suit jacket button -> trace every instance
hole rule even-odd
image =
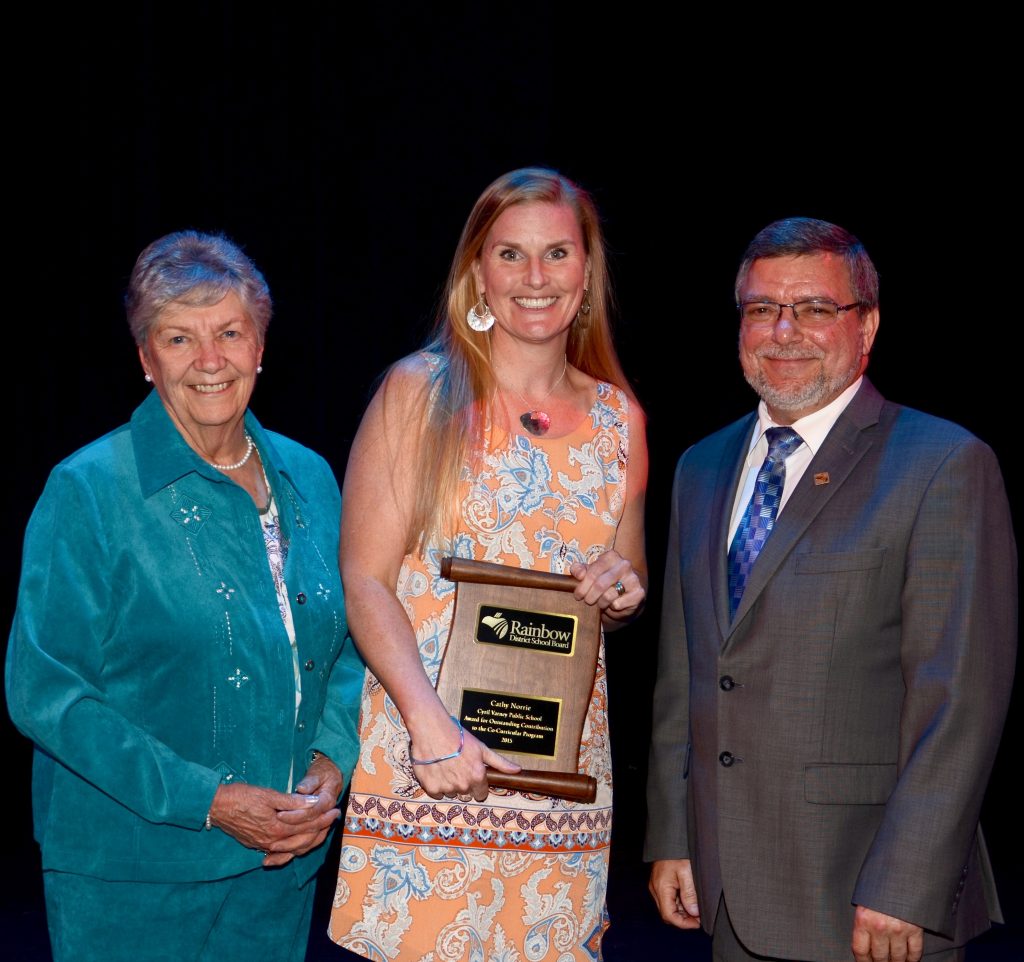
[[[307,597],[304,592],[299,592],[296,596],[296,600],[298,604],[302,605],[306,603]]]
[[[297,731],[302,732],[306,729],[306,725],[304,721],[300,720],[296,725]]]
[[[735,686],[734,680],[730,675],[725,675],[720,678],[719,684],[722,691],[731,691]]]
[[[315,667],[315,663],[313,659],[310,659],[305,662],[304,666],[306,671],[312,671]]]
[[[729,751],[723,751],[719,756],[720,764],[724,767],[729,767],[735,762],[735,757]]]

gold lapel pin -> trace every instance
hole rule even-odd
[[[830,476],[828,472],[820,472],[815,474],[813,479],[815,485],[824,485],[828,484],[830,480]]]

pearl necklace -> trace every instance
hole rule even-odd
[[[245,433],[247,444],[247,450],[244,456],[238,461],[234,463],[225,465],[220,464],[210,461],[206,462],[211,466],[220,471],[231,471],[239,469],[247,463],[253,453],[254,447],[254,443],[252,438],[247,431]]]
[[[543,436],[550,429],[551,419],[548,413],[540,408],[561,382],[565,375],[567,367],[567,356],[563,354],[563,367],[560,375],[549,390],[540,401],[536,408],[532,407],[523,394],[513,387],[513,389],[527,407],[528,410],[519,415],[519,420],[523,427],[531,434],[535,436]]]

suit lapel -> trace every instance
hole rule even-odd
[[[776,523],[753,567],[730,631],[739,625],[808,527],[851,476],[856,466],[873,443],[867,428],[877,423],[883,399],[866,378],[859,391],[838,419],[804,473]],[[814,477],[820,473],[828,473],[828,484],[815,484]],[[725,636],[728,644],[730,633],[727,629]]]

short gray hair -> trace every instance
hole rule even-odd
[[[125,306],[132,335],[139,346],[144,346],[149,330],[161,312],[171,304],[205,307],[218,303],[231,291],[238,296],[262,343],[272,312],[272,303],[267,283],[251,259],[235,244],[224,236],[191,231],[183,231],[166,235],[153,242],[142,251],[133,268],[125,298]]]
[[[739,303],[740,292],[755,259],[790,256],[809,256],[822,253],[835,253],[842,257],[846,264],[853,294],[863,309],[869,310],[877,306],[879,283],[877,270],[860,241],[845,229],[825,221],[806,217],[794,217],[773,222],[758,233],[746,249],[737,274],[735,288],[736,299]]]

